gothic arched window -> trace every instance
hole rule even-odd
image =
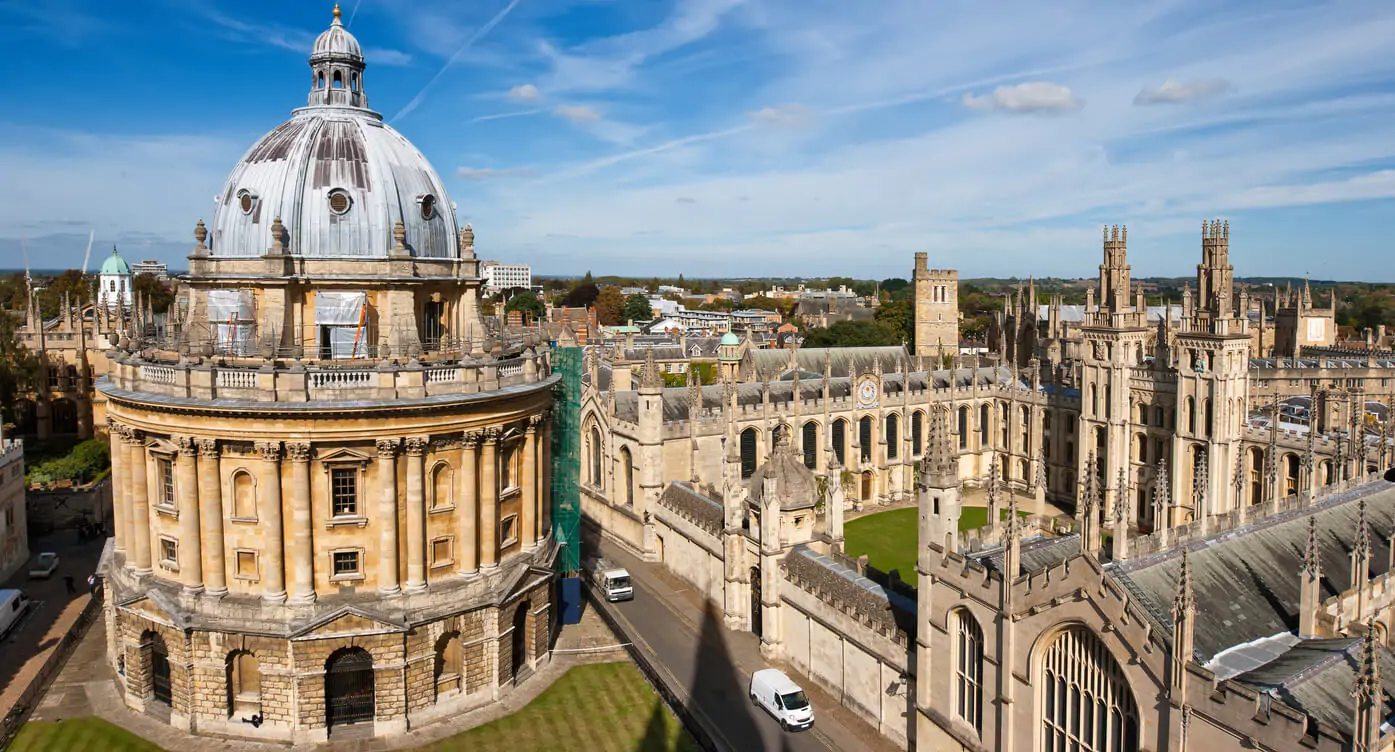
[[[954,705],[956,715],[970,724],[981,734],[982,730],[983,637],[982,630],[974,618],[965,610],[958,610],[953,614],[957,628],[955,632],[955,649],[957,658],[955,666]]]
[[[1137,708],[1122,670],[1102,642],[1087,628],[1078,625],[1067,628],[1055,637],[1042,656],[1041,713],[1044,741],[1042,749],[1051,752],[1078,750],[1082,752],[1130,752],[1139,748],[1139,721]]]

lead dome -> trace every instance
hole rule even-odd
[[[234,167],[217,199],[208,246],[212,257],[257,257],[275,245],[273,225],[280,218],[286,252],[293,256],[325,258],[386,258],[397,245],[395,231],[401,222],[402,244],[409,256],[446,259],[459,258],[456,211],[438,174],[423,154],[368,107],[363,77],[366,64],[359,42],[342,26],[337,7],[331,26],[317,38],[309,62],[313,76],[307,106],[293,111],[292,117],[259,140]]]

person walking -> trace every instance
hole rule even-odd
[[[67,594],[72,595],[76,594],[74,583],[74,578],[70,575],[65,575],[63,578]]]

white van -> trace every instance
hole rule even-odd
[[[803,690],[782,672],[776,669],[764,669],[755,672],[751,677],[750,688],[750,695],[752,702],[770,712],[786,731],[810,728],[814,722],[814,715],[811,704]]]
[[[0,637],[6,635],[23,617],[30,607],[30,600],[21,590],[3,589],[0,593]]]
[[[590,563],[590,571],[593,584],[604,596],[608,602],[614,602],[633,599],[633,588],[630,575],[627,570],[604,558],[599,558]]]

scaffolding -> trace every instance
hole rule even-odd
[[[584,352],[582,348],[555,348],[552,352],[552,370],[561,376],[556,392],[553,409],[551,494],[553,532],[561,546],[556,562],[557,571],[566,574],[580,570],[581,539],[580,530],[580,501],[579,497],[581,376]]]

